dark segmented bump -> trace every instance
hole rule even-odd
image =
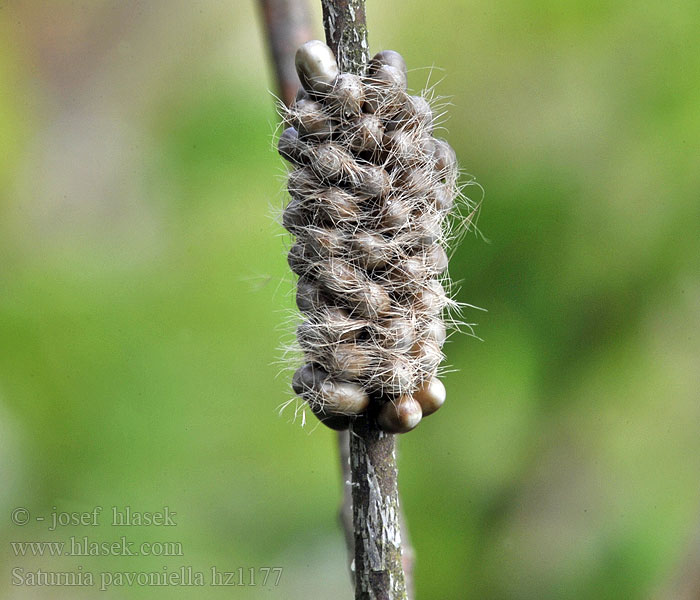
[[[302,85],[308,93],[327,93],[331,91],[338,75],[338,66],[332,51],[327,45],[318,40],[311,40],[302,45],[296,52],[295,65]]]
[[[438,379],[433,377],[422,384],[413,395],[414,399],[420,404],[422,411],[422,416],[425,417],[430,415],[437,411],[444,404],[446,397],[446,391],[443,383]]]
[[[421,405],[410,395],[406,394],[398,397],[396,400],[386,402],[381,408],[378,415],[377,420],[381,428],[390,433],[405,433],[413,429],[420,423],[423,413]]]
[[[408,72],[406,63],[402,56],[398,52],[391,50],[385,50],[377,53],[371,60],[368,67],[368,72],[371,76],[383,65],[391,66],[401,71],[406,77]]]

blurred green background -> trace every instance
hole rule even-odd
[[[277,348],[287,338],[293,286],[284,255],[288,240],[271,215],[284,204],[284,166],[274,150],[274,84],[255,2],[116,1],[66,2],[0,1],[0,598],[351,598],[343,541],[335,519],[341,491],[334,436],[323,428],[303,427],[277,408],[292,396]],[[697,599],[700,582],[700,311],[700,7],[695,1],[367,1],[371,49],[397,48],[406,57],[414,90],[439,81],[436,92],[452,100],[444,135],[486,191],[478,224],[488,241],[470,234],[455,253],[450,274],[462,283],[457,299],[489,310],[466,312],[483,342],[461,335],[448,341],[448,402],[440,413],[400,440],[400,484],[415,551],[419,599]],[[12,569],[72,571],[131,571],[283,566],[280,586],[72,588],[13,585]],[[182,557],[17,557],[11,541],[65,541],[72,535],[97,540],[180,541]],[[51,532],[33,517],[59,511],[88,511],[100,504],[153,512],[167,506],[178,514],[174,528],[115,528],[67,527]],[[14,526],[9,514],[18,506],[31,511],[31,524]],[[313,3],[320,38],[320,9]]]

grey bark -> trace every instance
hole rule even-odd
[[[354,584],[354,564],[355,546],[352,505],[352,487],[351,483],[352,477],[350,463],[349,430],[337,432],[337,440],[343,488],[343,499],[339,511],[339,518],[344,534],[348,556],[349,565]],[[415,555],[411,542],[404,511],[400,507],[399,522],[401,534],[401,558],[403,567],[407,597],[411,600],[415,599],[414,580],[413,576],[415,561]]]
[[[363,73],[366,66],[369,61],[369,49],[365,10],[365,0],[321,0],[323,12],[324,29],[326,34],[326,43],[334,52],[341,72]]]
[[[381,432],[372,416],[364,416],[357,419],[352,426],[350,438],[350,462],[352,478],[353,517],[355,552],[355,600],[405,600],[407,595],[402,560],[401,540],[395,447],[395,436]]]

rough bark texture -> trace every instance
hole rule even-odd
[[[348,555],[349,565],[354,581],[354,568],[355,542],[354,538],[352,488],[352,476],[350,464],[350,439],[348,430],[337,432],[337,440],[343,488],[343,499],[339,511],[339,518],[344,534]],[[404,573],[406,592],[408,600],[415,598],[414,580],[413,576],[415,561],[415,554],[411,542],[404,511],[400,509],[399,514],[399,522],[401,534],[401,557]]]
[[[294,63],[294,58],[297,48],[302,44],[312,38],[312,30],[309,10],[305,0],[259,0],[267,32],[267,38],[276,74],[276,79],[278,86],[278,92],[285,105],[289,106],[293,101],[300,86]]]
[[[354,422],[350,438],[350,450],[352,477],[353,517],[355,532],[355,598],[363,600],[402,600],[407,598],[401,554],[401,541],[395,448],[395,436],[381,432],[371,417],[361,417]]]
[[[354,421],[350,435],[350,461],[353,509],[355,589],[355,600],[403,600],[407,598],[402,559],[395,445],[395,436],[381,432],[372,416],[362,416]],[[327,43],[335,53],[341,72],[363,73],[369,60],[369,49],[365,11],[365,0],[322,0],[323,16]]]
[[[322,0],[324,27],[326,34],[326,43],[334,51],[341,72],[362,73],[369,60],[369,50],[365,11],[365,0]]]

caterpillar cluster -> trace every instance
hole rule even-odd
[[[292,106],[281,110],[286,127],[278,140],[278,151],[293,167],[287,179],[291,200],[282,214],[283,226],[297,238],[288,255],[289,268],[298,276],[296,302],[305,320],[297,327],[297,340],[307,362],[293,376],[292,387],[321,421],[333,429],[347,429],[352,418],[369,410],[385,432],[402,433],[411,430],[426,416],[436,411],[445,401],[445,388],[437,377],[446,331],[442,311],[452,303],[444,287],[448,258],[443,247],[447,233],[447,216],[459,195],[457,161],[453,149],[443,140],[433,137],[433,112],[427,99],[407,93],[407,68],[402,56],[393,51],[382,51],[373,57],[364,76],[339,72],[332,50],[318,40],[301,45],[296,55],[296,67],[303,87]]]

